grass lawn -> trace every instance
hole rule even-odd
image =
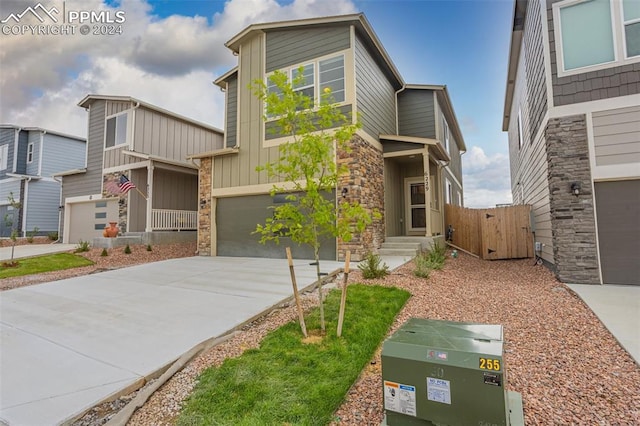
[[[340,292],[336,290],[329,293],[326,300],[327,336],[318,343],[303,343],[299,324],[293,321],[267,335],[258,349],[247,350],[241,357],[226,360],[219,368],[210,368],[201,375],[194,391],[187,401],[178,420],[178,425],[294,425],[325,425],[331,421],[333,413],[338,409],[349,389],[371,358],[386,334],[395,317],[411,294],[402,289],[355,284],[349,286],[342,338],[336,337],[336,330]],[[316,307],[305,319],[309,331],[319,330],[319,313]]]
[[[56,254],[20,259],[15,259],[20,264],[16,267],[4,267],[0,266],[0,279],[33,274],[51,271],[62,270],[78,267],[92,265],[93,262],[81,256],[67,253],[60,253]]]

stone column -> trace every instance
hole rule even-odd
[[[197,250],[199,255],[204,256],[212,256],[211,230],[212,222],[212,205],[211,200],[212,176],[213,158],[209,157],[200,159],[199,177],[198,192],[199,190],[198,211]]]

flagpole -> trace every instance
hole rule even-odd
[[[135,188],[142,197],[147,201],[148,201],[147,195],[146,197],[142,192],[141,192],[137,186]]]

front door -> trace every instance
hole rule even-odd
[[[417,177],[415,178],[409,178],[405,179],[406,229],[407,235],[425,235],[426,229],[426,222],[427,218],[426,211],[425,184],[423,177]]]

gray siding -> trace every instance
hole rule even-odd
[[[350,48],[350,26],[343,25],[334,27],[298,29],[271,31],[266,34],[266,72],[270,72],[345,49]]]
[[[226,82],[228,83],[227,92],[226,119],[225,127],[226,139],[226,147],[235,147],[237,144],[237,121],[238,115],[238,85],[237,74],[235,74]]]
[[[12,192],[14,199],[18,201],[20,198],[20,180],[15,178],[9,178],[0,182],[0,205],[8,204],[8,197]],[[0,222],[4,218],[0,217]]]
[[[128,232],[144,232],[146,229],[146,223],[147,201],[142,197],[138,191],[134,190],[128,192],[128,209],[129,217],[127,222]],[[147,182],[147,171],[146,167],[141,169],[135,169],[130,171],[130,178],[142,192],[146,194]],[[158,193],[155,189],[156,183],[154,179],[154,195],[153,202],[155,202],[155,193]]]
[[[153,209],[171,209],[196,211],[198,207],[197,203],[198,193],[198,179],[197,175],[190,175],[173,172],[156,168],[154,176]]]
[[[396,134],[395,92],[394,88],[357,35],[355,45],[356,91],[356,97],[357,111],[360,115],[363,126],[363,130],[371,136],[377,139],[380,134]]]
[[[39,234],[45,234],[58,230],[59,217],[60,187],[57,182],[45,181],[32,181],[27,184],[27,190],[28,198],[25,202],[26,206],[26,222],[23,229],[27,232],[33,231],[35,227],[39,228]]]
[[[33,143],[33,157],[31,163],[26,163],[26,174],[35,176],[39,175],[39,164],[41,152],[41,132],[37,131],[29,131],[28,140],[28,144]]]
[[[85,142],[51,134],[44,134],[43,160],[41,176],[49,177],[56,173],[68,170],[81,168],[84,166],[86,149]]]
[[[553,19],[552,4],[561,0],[547,0],[547,14],[549,34],[551,68],[554,104],[556,106],[616,97],[640,93],[640,63],[630,64],[577,74],[560,78],[557,72],[559,64],[557,63]]]
[[[603,111],[593,113],[593,133],[594,137],[596,165],[600,166],[607,165],[613,165],[640,162],[640,106],[622,108],[613,110]]]
[[[29,134],[25,131],[21,131],[19,135],[18,142],[18,151],[16,169],[15,173],[20,174],[26,174],[26,163],[27,149]],[[13,161],[13,157],[10,157],[11,161]]]
[[[186,156],[222,148],[223,140],[222,134],[213,130],[150,109],[141,107],[135,110],[134,148],[136,152],[148,154],[178,161],[186,162]]]
[[[430,90],[415,90],[409,89],[399,93],[398,98],[398,133],[402,135],[436,139],[435,115],[434,104],[434,93]]]
[[[527,99],[529,104],[528,113],[529,122],[528,131],[531,138],[535,134],[537,130],[541,125],[544,116],[548,108],[545,67],[544,62],[544,51],[542,33],[541,2],[538,0],[528,1],[523,41],[524,45],[526,84]]]
[[[83,174],[73,175],[63,177],[63,198],[87,195],[97,194],[101,193],[102,183],[102,173],[104,144],[105,104],[105,100],[97,100],[91,104],[89,115],[89,122],[87,142],[87,157],[86,164],[87,172]]]

